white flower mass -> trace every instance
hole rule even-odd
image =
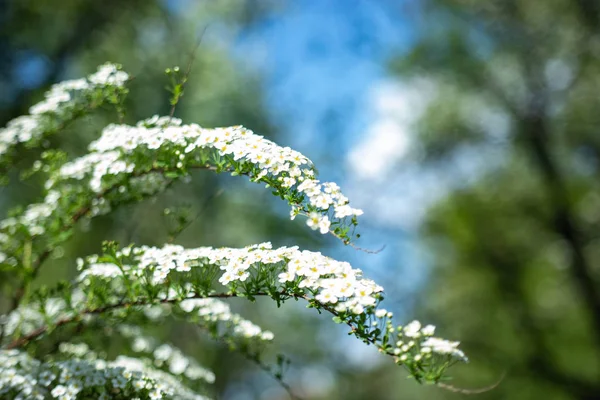
[[[15,145],[35,139],[39,139],[45,134],[45,125],[48,124],[47,117],[62,118],[64,113],[68,112],[74,98],[104,87],[123,87],[129,78],[128,74],[120,70],[118,65],[108,63],[99,67],[97,72],[91,75],[86,79],[76,79],[55,84],[45,95],[45,99],[30,108],[30,115],[18,117],[9,122],[5,128],[0,129],[0,157]]]
[[[87,260],[79,262],[80,274],[77,280],[85,286],[98,285],[97,279],[115,283],[120,279],[132,280],[150,277],[151,285],[158,288],[168,288],[165,284],[177,274],[212,268],[222,271],[217,281],[224,286],[241,285],[245,282],[264,278],[264,270],[277,277],[280,293],[315,301],[336,313],[352,315],[365,315],[372,320],[371,326],[377,328],[382,324],[389,332],[397,332],[398,340],[395,347],[387,350],[406,362],[409,355],[429,358],[433,354],[448,356],[453,360],[467,361],[466,355],[458,349],[459,343],[432,337],[435,331],[434,325],[423,326],[419,321],[413,321],[404,327],[395,328],[391,323],[392,313],[379,307],[382,297],[383,288],[372,280],[364,278],[361,270],[353,268],[349,263],[335,260],[316,252],[298,250],[296,246],[273,249],[270,242],[239,248],[220,248],[204,247],[188,249],[178,245],[167,245],[161,248],[144,246],[128,248],[114,254],[125,263],[118,265],[98,262],[99,256],[90,256]],[[219,314],[218,309],[225,303],[216,303],[215,299],[184,298],[180,306],[185,310],[198,305],[212,305],[211,318],[229,318],[228,308]],[[248,320],[236,325],[235,332],[247,337],[255,336],[265,339],[273,334],[263,332]],[[175,292],[192,298],[198,294],[188,285],[173,291],[166,289],[157,296],[167,299],[172,297]],[[267,295],[267,293],[249,293],[253,295]]]
[[[81,179],[90,175],[90,189],[99,194],[104,188],[102,183],[105,176],[131,173],[137,168],[131,160],[131,155],[144,150],[159,151],[168,151],[177,155],[176,167],[202,167],[198,162],[198,150],[213,150],[221,157],[228,159],[235,165],[252,165],[257,169],[253,177],[256,181],[269,175],[275,183],[283,188],[295,188],[298,192],[307,196],[308,202],[317,212],[312,212],[307,223],[312,229],[318,229],[323,233],[329,233],[330,218],[327,214],[331,208],[331,217],[339,219],[362,215],[361,210],[350,207],[348,198],[341,193],[340,189],[335,183],[329,182],[322,183],[314,178],[315,173],[310,160],[300,153],[288,147],[282,147],[241,126],[211,129],[203,128],[196,124],[182,125],[181,120],[174,118],[155,116],[134,126],[122,125],[110,125],[104,129],[101,137],[89,145],[90,154],[64,165],[56,179],[60,181],[68,178]],[[47,188],[52,188],[55,184],[51,181]]]
[[[52,399],[69,400],[91,398],[107,400],[113,398],[113,394],[120,394],[122,398],[131,398],[138,395],[140,398],[161,399],[209,400],[207,397],[197,394],[187,388],[178,380],[170,374],[148,365],[139,359],[122,356],[110,362],[92,357],[85,358],[73,357],[65,361],[41,362],[32,358],[26,353],[15,350],[0,350],[0,397],[7,398],[11,393],[16,393],[15,399],[40,400]]]

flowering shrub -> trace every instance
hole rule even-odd
[[[291,299],[306,301],[309,307],[332,314],[334,322],[346,324],[354,336],[391,357],[419,382],[438,383],[452,364],[467,360],[457,343],[434,337],[435,327],[414,321],[404,326],[394,324],[392,313],[383,309],[383,288],[346,262],[337,261],[318,253],[291,247],[273,248],[269,242],[240,248],[185,248],[170,243],[161,248],[133,245],[122,248],[111,242],[104,243],[103,253],[77,260],[78,276],[53,288],[29,289],[48,257],[71,236],[76,222],[109,212],[119,206],[155,195],[179,179],[186,179],[193,168],[244,176],[271,189],[274,195],[289,203],[291,219],[302,215],[310,228],[352,244],[356,237],[357,218],[363,211],[353,208],[335,183],[319,181],[312,162],[298,151],[279,146],[241,126],[207,129],[194,124],[184,125],[178,118],[155,116],[133,125],[109,124],[83,157],[68,161],[59,152],[45,152],[32,170],[47,173],[44,200],[17,211],[0,223],[0,267],[17,284],[10,311],[0,317],[0,397],[9,399],[164,398],[203,399],[209,396],[205,385],[214,382],[214,374],[171,344],[160,342],[145,332],[146,328],[172,315],[201,329],[271,372],[283,384],[281,372],[264,364],[259,355],[273,339],[273,334],[235,314],[219,298],[243,297],[252,300],[260,296],[271,298],[279,305]],[[106,64],[86,79],[63,82],[52,87],[43,101],[30,109],[30,115],[17,118],[0,131],[0,168],[7,169],[19,146],[39,146],[43,140],[82,115],[106,104],[119,109],[127,90],[128,75],[116,65]],[[129,343],[130,354],[111,360],[82,333],[88,329],[97,329]],[[40,357],[32,348],[51,339],[56,331],[64,331],[71,325],[79,328],[61,333],[71,335]]]

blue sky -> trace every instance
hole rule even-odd
[[[284,11],[275,13],[261,21],[240,37],[237,49],[238,55],[249,58],[263,71],[267,86],[269,106],[275,120],[288,129],[293,129],[294,145],[332,144],[345,150],[354,136],[360,133],[366,122],[365,96],[372,85],[386,74],[386,60],[392,55],[406,48],[412,39],[410,21],[402,16],[398,8],[399,2],[356,0],[335,0],[315,1],[290,1]]]

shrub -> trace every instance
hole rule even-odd
[[[78,277],[55,286],[30,289],[49,256],[72,235],[76,222],[110,212],[119,206],[153,196],[196,169],[246,176],[252,182],[264,184],[274,195],[289,204],[291,219],[301,215],[311,229],[338,237],[344,244],[355,245],[357,218],[363,211],[353,208],[336,183],[319,181],[312,162],[297,151],[278,145],[241,126],[207,129],[194,124],[186,125],[172,116],[147,118],[134,126],[112,124],[105,127],[100,137],[90,144],[87,155],[69,161],[58,151],[45,151],[31,169],[46,175],[43,201],[14,212],[0,223],[0,265],[4,274],[15,283],[10,311],[1,317],[0,396],[11,399],[140,398],[204,398],[205,384],[214,381],[214,375],[171,344],[162,343],[145,333],[145,328],[172,316],[205,329],[212,336],[270,371],[284,386],[281,367],[271,368],[262,362],[261,353],[273,338],[273,334],[231,312],[223,298],[242,297],[251,301],[260,296],[271,298],[278,306],[289,300],[303,301],[318,311],[331,313],[335,322],[347,325],[352,335],[388,355],[420,383],[439,383],[451,365],[467,360],[457,343],[434,337],[434,327],[414,321],[404,326],[394,325],[392,313],[383,309],[383,288],[346,262],[295,247],[272,248],[270,242],[239,248],[186,248],[173,244],[156,247],[130,245],[122,248],[110,241],[103,244],[103,253],[77,260]],[[118,65],[104,64],[91,76],[54,85],[43,101],[30,108],[30,115],[18,117],[0,131],[0,168],[6,173],[21,147],[35,147],[78,118],[102,106],[115,107],[121,114],[129,77]],[[101,321],[112,323],[112,334],[127,342],[138,358],[121,356],[107,361],[99,345],[80,334]],[[37,358],[31,347],[41,345],[54,331],[75,325],[68,342],[61,341]],[[184,81],[175,84],[173,105],[180,99]]]

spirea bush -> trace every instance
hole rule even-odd
[[[209,129],[186,123],[172,116],[147,118],[133,126],[111,123],[89,147],[87,155],[71,160],[58,151],[46,150],[31,168],[47,177],[41,201],[16,210],[0,223],[0,267],[4,277],[14,283],[9,311],[0,317],[0,398],[5,399],[209,399],[210,386],[216,376],[171,343],[162,343],[148,334],[148,328],[172,316],[204,330],[213,338],[239,352],[270,373],[288,389],[282,376],[282,358],[272,367],[260,356],[273,339],[273,334],[236,314],[220,299],[238,297],[252,301],[258,297],[271,298],[279,306],[290,300],[306,302],[308,307],[332,315],[334,322],[347,325],[350,334],[383,352],[419,382],[439,384],[452,364],[468,361],[456,343],[435,336],[435,327],[414,321],[402,326],[394,323],[392,313],[383,308],[384,288],[345,261],[338,261],[316,252],[290,247],[273,248],[270,243],[251,244],[243,248],[184,247],[173,244],[156,247],[103,243],[103,253],[75,260],[79,272],[74,280],[45,288],[35,282],[46,261],[72,234],[77,222],[105,214],[126,203],[137,202],[161,192],[176,181],[188,179],[190,171],[198,169],[241,176],[262,185],[289,205],[291,218],[302,217],[310,229],[339,238],[344,244],[353,245],[361,210],[354,208],[335,182],[320,182],[311,160],[289,147],[282,147],[241,126]],[[21,147],[40,147],[49,136],[99,107],[114,107],[121,116],[129,76],[118,65],[106,64],[86,78],[54,84],[43,101],[31,107],[28,114],[12,120],[0,132],[0,169],[4,180]],[[131,352],[113,359],[107,359],[104,350],[82,333],[100,326],[113,327],[102,332],[113,340],[125,341]],[[174,105],[182,93],[184,79],[174,85]],[[63,330],[59,344],[54,338]]]

